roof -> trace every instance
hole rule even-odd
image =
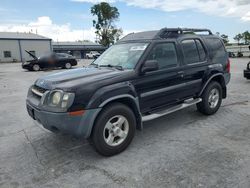
[[[163,39],[177,37],[181,35],[188,34],[194,34],[200,32],[208,32],[208,35],[213,35],[211,31],[207,29],[202,29],[184,28],[163,28],[160,30],[148,31],[135,33],[131,33],[122,38],[118,43],[121,42],[127,41],[146,40]]]
[[[21,39],[25,40],[23,39],[30,40],[50,40],[52,39],[43,36],[32,33],[27,33],[11,32],[0,32],[0,39]]]
[[[62,46],[86,46],[84,45],[88,46],[88,45],[92,46],[97,45],[95,46],[99,46],[101,45],[90,41],[84,41],[82,42],[55,42],[51,43],[55,46],[55,45]]]
[[[156,36],[159,31],[160,30],[156,30],[152,31],[148,31],[135,33],[131,33],[127,35],[121,39],[120,40],[120,41],[135,40],[148,40],[152,39]]]

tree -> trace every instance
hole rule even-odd
[[[224,34],[222,34],[221,37],[224,43],[227,44],[229,41],[228,36]]]
[[[93,20],[93,25],[96,29],[96,33],[98,42],[104,46],[109,47],[111,43],[112,44],[118,40],[122,33],[122,30],[117,28],[113,22],[118,21],[120,15],[117,8],[115,7],[110,6],[110,4],[105,2],[101,2],[101,3],[93,5],[91,8],[91,12],[93,16],[97,16],[97,20]]]
[[[244,39],[245,44],[249,44],[250,38],[250,33],[248,31],[244,31],[246,32],[242,33],[243,41]]]
[[[238,46],[240,42],[243,38],[242,34],[238,33],[240,34],[237,34],[234,38],[235,42],[236,40],[238,44]]]

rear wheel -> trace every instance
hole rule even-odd
[[[34,64],[32,67],[33,71],[39,71],[40,70],[40,66],[38,64]]]
[[[111,156],[119,153],[125,150],[131,142],[134,136],[136,125],[136,120],[133,111],[127,106],[120,103],[116,103],[106,106],[97,119],[93,131],[92,136],[92,140],[95,148],[97,152],[105,156]]]
[[[205,89],[201,97],[202,98],[202,102],[198,103],[197,106],[198,111],[206,115],[211,115],[217,112],[221,105],[222,99],[222,89],[221,85],[217,82],[213,81],[214,82],[209,83],[207,87]]]
[[[71,63],[67,62],[66,64],[65,62],[65,67],[66,69],[70,69],[72,67]]]

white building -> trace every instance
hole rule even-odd
[[[7,32],[0,32],[0,62],[7,62],[24,61],[30,59],[30,57],[25,51],[25,50],[29,51],[38,57],[42,55],[47,53],[52,52],[52,46],[51,39],[35,34],[31,33],[27,33]]]

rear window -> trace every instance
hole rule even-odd
[[[184,57],[184,59],[186,64],[190,64],[199,62],[200,58],[199,60],[199,55],[195,41],[196,40],[185,40],[181,42],[183,51]]]

